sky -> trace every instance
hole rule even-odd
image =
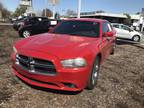
[[[81,12],[88,12],[93,11],[102,10],[109,13],[125,13],[134,14],[141,11],[144,6],[144,0],[81,0],[82,2]],[[77,11],[77,0],[60,0],[59,4],[56,7],[56,11],[60,13],[61,14],[63,14],[67,9],[71,9],[72,10]],[[35,11],[44,9],[46,7],[52,10],[52,6],[48,3],[47,2],[47,6],[45,2],[47,0],[33,0],[33,7]],[[7,8],[11,11],[15,11],[16,8],[19,4],[19,0],[0,0],[0,2],[2,2],[6,8]]]

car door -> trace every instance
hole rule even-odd
[[[121,38],[122,36],[121,32],[122,32],[120,24],[113,24],[113,26],[116,31],[116,37]]]
[[[126,39],[130,39],[131,35],[130,32],[130,28],[128,26],[122,25],[121,26],[121,37]]]
[[[108,32],[112,31],[112,27],[111,27],[110,23],[106,22],[103,22],[102,27],[102,46],[101,44],[102,48],[102,53],[103,59],[107,57],[109,54],[110,53],[112,44],[111,43],[112,39],[111,38],[113,37],[107,37],[103,35],[107,32]]]
[[[31,22],[31,29],[34,34],[39,32],[39,22],[37,18],[35,17],[30,20]]]
[[[50,21],[48,20],[43,20],[41,24],[42,33],[43,32],[48,32],[50,25]]]

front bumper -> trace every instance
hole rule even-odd
[[[47,88],[58,90],[71,91],[79,91],[84,89],[87,85],[87,83],[89,75],[90,69],[88,67],[76,69],[67,69],[61,68],[63,69],[57,69],[57,74],[54,76],[46,75],[36,74],[30,73],[20,67],[15,64],[15,58],[14,56],[16,55],[12,55],[13,67],[12,65],[13,71],[13,73],[18,77],[27,83],[31,85]]]

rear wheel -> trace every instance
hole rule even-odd
[[[29,30],[25,30],[21,33],[22,37],[27,38],[31,35],[30,31]]]
[[[140,36],[136,35],[134,36],[133,36],[132,40],[136,42],[139,42],[140,40]]]
[[[87,88],[90,90],[92,90],[95,86],[97,83],[99,73],[100,63],[100,57],[97,56],[94,62],[92,72],[91,70],[91,74],[89,78]]]

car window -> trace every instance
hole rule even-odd
[[[113,29],[110,23],[107,23],[109,31],[112,31]]]
[[[37,22],[38,20],[35,18],[31,18],[30,20],[30,24],[31,22],[32,24]]]
[[[48,20],[48,18],[43,18],[43,17],[40,19],[44,20]]]
[[[57,25],[56,28],[50,33],[61,34],[75,35],[80,36],[94,37],[98,37],[99,35],[99,30],[100,26],[99,22],[83,21],[62,21],[59,25],[58,23],[58,27]]]
[[[104,34],[106,32],[112,31],[112,28],[110,24],[106,22],[103,22],[102,27],[102,33]]]
[[[131,29],[128,27],[123,25],[120,27],[124,30],[130,31],[129,30]]]
[[[115,24],[113,24],[113,27],[118,28],[119,28],[119,25]]]

